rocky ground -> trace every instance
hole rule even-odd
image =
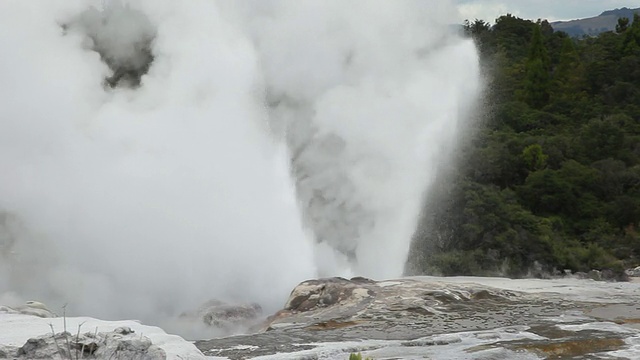
[[[456,277],[412,277],[395,280],[375,281],[363,278],[330,278],[303,282],[294,289],[283,309],[265,319],[257,304],[234,305],[210,300],[197,310],[181,315],[184,320],[227,331],[249,328],[250,334],[197,341],[193,344],[154,328],[134,322],[106,322],[88,318],[61,318],[49,311],[44,304],[33,302],[14,308],[0,307],[0,359],[80,358],[93,359],[265,359],[348,359],[353,352],[377,359],[640,359],[640,282],[607,282],[567,277],[553,280]]]
[[[640,304],[640,283],[609,283],[575,279],[543,280],[516,280],[483,278],[437,278],[421,277],[379,282],[361,278],[348,280],[339,278],[306,281],[295,288],[283,310],[270,317],[255,329],[256,334],[195,342],[196,346],[208,357],[224,359],[347,359],[350,353],[358,352],[376,359],[529,359],[640,358]]]
[[[204,360],[205,356],[191,343],[178,336],[166,334],[161,328],[143,325],[135,321],[105,321],[83,317],[59,317],[46,309],[42,303],[30,302],[25,305],[17,307],[0,307],[0,359],[24,360],[45,359],[59,359],[160,360]]]
[[[28,339],[21,347],[7,346],[0,347],[0,358],[23,359],[51,359],[55,358],[70,359],[129,359],[152,360],[167,360],[165,351],[152,343],[148,337],[137,333],[129,327],[121,327],[109,332],[91,332],[72,334],[68,332],[51,333]]]

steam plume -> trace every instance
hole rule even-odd
[[[478,88],[477,61],[474,46],[450,33],[451,8],[443,2],[397,1],[275,1],[151,0],[109,1],[102,10],[99,3],[78,0],[0,1],[0,75],[0,169],[0,294],[48,301],[52,307],[68,302],[72,312],[108,318],[133,318],[159,323],[212,298],[230,301],[258,301],[270,312],[281,306],[291,287],[301,280],[319,275],[400,276],[423,198],[442,150],[451,145]]]

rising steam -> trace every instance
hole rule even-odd
[[[474,46],[450,33],[451,8],[443,2],[403,1],[289,1],[137,0],[108,2],[106,8],[80,0],[38,1],[0,1],[0,110],[0,294],[0,301],[11,296],[47,301],[53,307],[67,303],[72,312],[108,318],[133,318],[159,323],[212,298],[230,301],[258,301],[269,311],[280,307],[293,284],[318,275],[359,275],[388,278],[401,275],[424,195],[443,150],[451,145],[478,89],[478,66]]]

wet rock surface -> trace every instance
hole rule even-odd
[[[246,359],[261,356],[268,358],[327,359],[345,359],[352,352],[360,352],[375,359],[420,358],[445,359],[449,358],[492,359],[584,358],[588,354],[621,351],[630,346],[629,338],[640,335],[639,331],[623,326],[621,318],[617,323],[601,310],[599,318],[590,313],[601,307],[621,306],[614,303],[602,304],[587,302],[563,294],[522,292],[469,283],[455,283],[408,278],[398,280],[378,282],[362,278],[347,279],[331,278],[303,282],[294,289],[282,310],[271,316],[251,334],[196,342],[196,346],[207,356],[231,359]],[[570,329],[569,325],[580,326],[597,320],[606,325],[592,329]],[[619,299],[620,303],[633,301],[631,297]],[[560,288],[568,293],[572,289]]]

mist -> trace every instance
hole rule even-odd
[[[111,319],[132,318],[160,325],[212,298],[233,302],[259,302],[267,312],[279,309],[297,282],[317,276],[361,275],[379,278],[401,276],[420,210],[435,171],[466,119],[479,87],[477,57],[473,44],[451,33],[449,26],[456,17],[453,6],[412,1],[193,1],[143,0],[92,2],[77,0],[41,1],[0,1],[0,75],[0,235],[0,299],[45,301],[54,310],[66,304],[68,312]]]
[[[257,0],[246,3],[245,17],[261,56],[267,87],[271,125],[282,133],[292,152],[292,162],[298,196],[303,210],[305,225],[312,229],[316,242],[337,253],[328,264],[317,260],[320,275],[334,275],[337,266],[359,275],[377,278],[401,276],[425,196],[440,164],[446,162],[475,102],[479,88],[478,61],[473,43],[460,39],[451,29],[456,14],[447,2],[401,1],[347,1],[298,2]]]

